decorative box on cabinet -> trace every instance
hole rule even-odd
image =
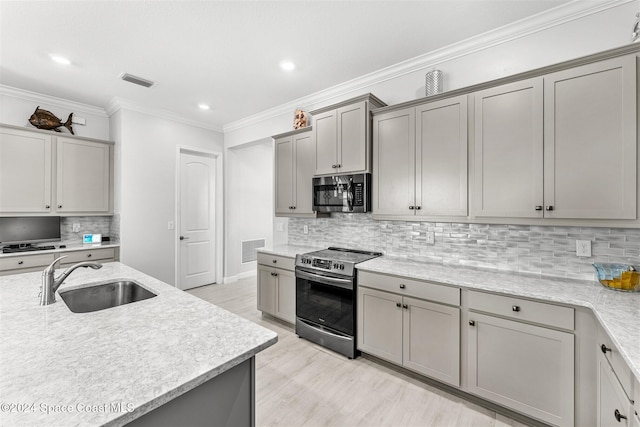
[[[374,165],[373,184],[373,215],[377,217],[467,217],[467,94],[400,110],[386,110],[373,116],[373,161]]]
[[[368,94],[311,112],[313,124],[313,136],[315,148],[315,175],[328,175],[371,172],[371,157],[370,110],[387,105],[372,94]]]
[[[572,308],[472,291],[468,292],[469,311],[468,350],[468,388],[469,392],[550,424],[558,426],[574,426],[574,336],[572,332],[557,329],[573,330],[574,326],[574,313]]]
[[[614,220],[633,220],[637,218],[637,110],[636,55],[629,55],[562,70],[537,77],[475,92],[475,154],[474,159],[475,179],[473,216],[484,217]]]
[[[31,130],[3,124],[0,128],[0,215],[10,216],[17,215],[108,215],[113,213],[113,183],[114,175],[113,142],[73,136],[61,136],[47,131]]]
[[[292,324],[295,324],[295,317],[296,308],[295,300],[296,296],[294,268],[295,270],[295,259],[286,257],[262,253],[258,253],[258,258],[257,303],[258,310],[271,315]]]
[[[425,375],[457,387],[460,383],[460,289],[431,283],[367,272],[360,272],[358,280],[357,341],[358,349]]]
[[[316,216],[312,209],[312,182],[315,156],[310,127],[273,136],[275,143],[275,216]]]

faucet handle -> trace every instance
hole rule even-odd
[[[55,259],[54,260],[50,265],[46,267],[43,273],[44,274],[52,273],[55,272],[55,264],[62,260],[63,259],[68,257],[66,255]]]

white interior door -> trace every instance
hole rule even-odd
[[[180,197],[179,252],[180,268],[178,286],[182,290],[214,283],[216,279],[216,246],[215,219],[216,163],[214,158],[203,155],[180,152]]]

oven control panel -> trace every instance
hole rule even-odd
[[[345,264],[340,262],[333,261],[329,259],[306,257],[302,256],[300,260],[301,264],[310,266],[326,270],[332,270],[345,271]]]

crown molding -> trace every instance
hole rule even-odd
[[[189,119],[168,110],[146,107],[123,98],[117,97],[113,97],[107,105],[106,112],[109,117],[119,110],[125,110],[132,111],[166,120],[169,120],[190,126],[197,127],[218,132],[223,133],[223,129],[221,126],[210,124],[195,120]]]
[[[39,93],[0,84],[0,95],[6,96],[31,102],[38,104],[56,105],[73,111],[80,111],[102,117],[108,117],[105,109],[91,105],[51,96]]]
[[[431,68],[438,64],[462,57],[542,31],[616,7],[638,0],[608,0],[594,3],[575,0],[566,4],[481,34],[376,71],[312,94],[272,108],[245,118],[223,125],[224,133],[230,132],[289,113],[301,106],[312,106],[316,109],[319,104],[336,99],[342,99],[351,94],[366,91],[372,86],[390,80],[418,71]]]

